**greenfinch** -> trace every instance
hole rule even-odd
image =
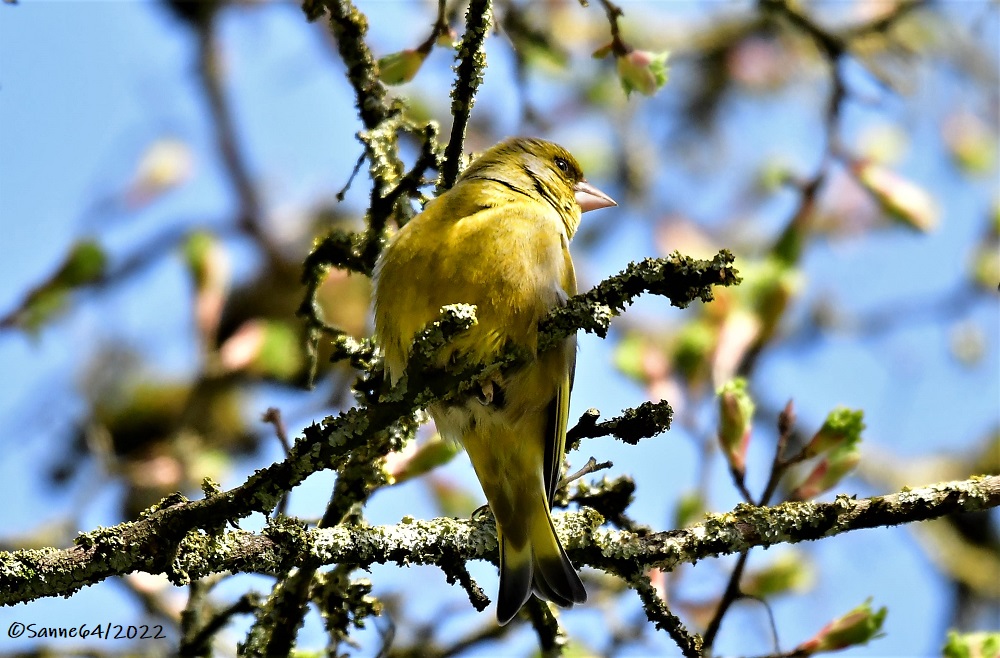
[[[496,522],[500,552],[500,581],[496,615],[500,625],[509,622],[533,594],[564,607],[586,601],[586,590],[555,533],[550,514],[551,502],[560,480],[576,351],[575,336],[541,355],[537,351],[537,324],[548,312],[576,293],[576,278],[568,245],[580,224],[582,212],[618,204],[586,181],[576,159],[561,146],[537,139],[511,138],[487,150],[470,164],[452,188],[427,204],[424,210],[398,231],[381,255],[374,272],[375,337],[382,349],[388,378],[394,383],[403,375],[414,335],[437,317],[442,306],[458,303],[476,304],[478,324],[441,350],[441,367],[458,354],[480,364],[493,361],[510,342],[523,348],[534,358],[526,365],[479,383],[466,398],[432,405],[428,409],[443,437],[460,441],[468,453]]]

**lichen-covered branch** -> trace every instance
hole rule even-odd
[[[685,658],[698,658],[703,655],[703,645],[702,640],[699,636],[690,634],[684,627],[679,618],[671,612],[648,576],[645,571],[637,571],[628,581],[629,585],[639,596],[648,619],[657,629],[667,632],[681,650]]]
[[[365,39],[368,28],[367,18],[348,0],[306,0],[302,7],[310,21],[326,13],[328,15],[330,28],[336,40],[338,52],[347,69],[347,77],[355,93],[355,104],[364,129],[357,136],[364,145],[372,181],[365,233],[358,235],[336,232],[323,241],[308,257],[304,269],[304,281],[307,287],[307,295],[299,311],[309,325],[309,347],[312,355],[321,332],[337,332],[335,328],[326,326],[316,300],[316,292],[331,265],[369,274],[380,250],[387,223],[394,212],[405,219],[412,213],[408,200],[398,193],[392,194],[403,178],[404,166],[398,154],[398,136],[401,131],[401,107],[387,98],[386,90],[379,78],[377,62]]]
[[[293,445],[287,458],[255,472],[243,484],[228,491],[209,492],[203,500],[189,501],[178,495],[148,510],[142,518],[81,536],[73,548],[17,554],[0,554],[0,603],[13,603],[53,595],[66,595],[109,577],[139,570],[170,575],[175,584],[189,583],[192,576],[177,567],[174,558],[184,543],[206,537],[214,541],[217,530],[256,511],[267,514],[289,490],[317,471],[343,468],[358,450],[377,452],[399,449],[400,434],[391,430],[400,421],[431,402],[453,396],[489,371],[508,366],[523,357],[518,350],[510,349],[493,364],[461,364],[444,372],[428,367],[413,369],[412,363],[428,365],[434,352],[443,344],[476,321],[470,306],[449,307],[415,342],[405,387],[402,383],[385,393],[377,405],[355,407],[307,428]],[[644,290],[670,298],[672,304],[683,304],[697,298],[711,298],[711,285],[730,285],[739,280],[729,252],[721,252],[713,261],[698,261],[678,255],[634,265],[588,292],[570,299],[565,307],[549,316],[560,315],[540,328],[540,344],[551,345],[583,326],[603,326]],[[210,535],[201,535],[198,529],[210,530]]]
[[[73,565],[107,577],[145,569],[197,578],[224,571],[278,574],[299,563],[348,564],[363,567],[376,563],[439,564],[443,557],[496,561],[496,536],[492,520],[445,519],[406,520],[390,526],[341,526],[308,530],[296,524],[273,522],[260,534],[235,529],[218,535],[196,532],[186,537],[173,556],[170,569],[138,556],[149,546],[127,543],[142,521],[90,533],[80,545],[64,550],[51,549],[0,553],[0,604],[9,605],[38,597],[65,593],[66,580],[58,577]],[[681,530],[642,534],[599,528],[604,520],[592,510],[554,514],[554,524],[573,561],[630,577],[638,569],[657,568],[666,570],[709,557],[737,553],[749,548],[819,539],[861,529],[899,525],[965,512],[980,511],[1000,506],[1000,476],[976,476],[967,480],[947,482],[864,499],[843,495],[828,503],[796,502],[766,508],[740,504],[732,512],[708,515],[703,523]],[[121,539],[110,553],[106,539],[113,532]]]
[[[540,654],[543,658],[558,658],[563,655],[569,638],[550,608],[550,604],[532,596],[525,606],[522,614],[526,614],[533,628],[538,639]]]
[[[638,263],[632,263],[622,272],[601,282],[587,293],[573,297],[562,307],[549,314],[539,325],[539,349],[544,351],[566,336],[571,328],[578,328],[605,338],[612,318],[619,314],[641,294],[648,293],[668,298],[672,305],[683,308],[697,299],[707,302],[713,299],[712,286],[732,286],[741,282],[738,273],[732,266],[734,258],[728,250],[722,250],[710,261],[694,259],[675,252],[666,258],[646,259]]]
[[[610,435],[630,445],[636,445],[640,440],[652,437],[668,430],[672,420],[673,410],[666,400],[655,402],[645,402],[635,408],[626,410],[623,414],[608,421],[598,422],[601,413],[595,409],[590,409],[582,415],[578,423],[567,432],[567,452],[575,450],[583,438],[596,438]]]
[[[461,168],[461,157],[464,145],[466,131],[475,99],[475,95],[483,79],[483,72],[486,67],[485,42],[489,29],[492,13],[492,0],[472,0],[469,4],[466,17],[466,29],[457,56],[456,80],[452,92],[452,107],[453,123],[449,141],[446,148],[444,161],[438,187],[439,193],[450,189],[456,181]]]
[[[386,91],[378,76],[377,63],[365,40],[368,29],[368,21],[364,14],[357,9],[350,0],[307,0],[302,7],[312,21],[322,15],[324,9],[328,12],[330,27],[337,42],[339,55],[347,68],[348,78],[355,92],[358,115],[367,129],[374,129],[390,116],[392,110],[386,99]]]

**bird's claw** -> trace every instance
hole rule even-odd
[[[499,374],[495,374],[480,383],[480,393],[476,396],[478,401],[484,406],[492,406],[496,400],[497,406],[502,406],[503,395],[502,384],[502,378]]]

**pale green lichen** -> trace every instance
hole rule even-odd
[[[705,557],[742,551],[752,547],[817,538],[864,527],[903,523],[913,519],[914,511],[922,518],[959,509],[970,511],[996,506],[1000,497],[1000,477],[990,476],[962,482],[942,483],[898,494],[858,500],[843,495],[832,503],[786,503],[770,509],[742,506],[733,512],[706,515],[704,523],[681,531],[642,534],[599,528],[602,518],[592,510],[554,514],[554,524],[569,549],[578,552],[598,550],[603,557],[590,562],[615,573],[630,574],[637,568],[658,567],[668,570],[681,561],[692,563]],[[263,536],[239,530],[215,533],[196,530],[185,533],[168,572],[177,583],[228,570],[275,574],[297,564],[337,564],[363,566],[374,563],[439,564],[442,559],[497,559],[496,533],[492,522],[454,519],[412,520],[389,526],[344,525],[307,531],[299,521],[283,518],[270,522]],[[185,527],[184,507],[163,509],[162,516],[93,531],[80,536],[76,547],[67,551],[55,550],[0,552],[0,604],[10,604],[54,594],[67,595],[110,574],[163,570],[148,550],[151,535],[168,536],[172,527]],[[235,491],[216,496],[228,505]],[[92,553],[81,557],[80,550]]]

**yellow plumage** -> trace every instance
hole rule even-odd
[[[486,363],[495,358],[509,340],[536,353],[538,321],[576,291],[576,279],[568,247],[583,211],[615,204],[611,199],[588,184],[573,156],[557,145],[539,140],[518,138],[501,142],[473,161],[452,189],[429,203],[421,213],[401,229],[382,254],[375,271],[375,329],[391,381],[396,382],[405,370],[413,335],[438,316],[441,306],[457,303],[476,304],[478,324],[442,352],[442,366],[456,352]],[[555,534],[549,513],[562,462],[575,357],[575,339],[567,339],[560,347],[544,352],[528,365],[482,383],[481,393],[450,404],[433,405],[429,410],[441,434],[464,444],[496,520],[500,545],[500,590],[496,615],[501,624],[510,620],[534,592],[542,598],[566,606],[585,601],[587,593]]]

